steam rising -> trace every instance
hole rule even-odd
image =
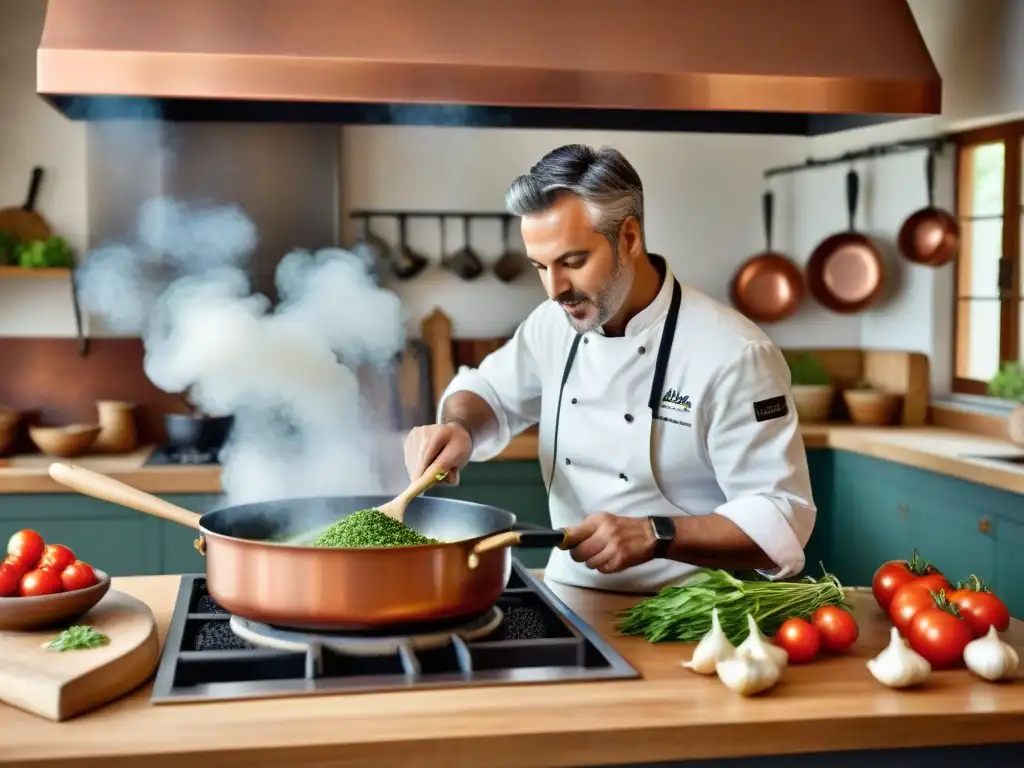
[[[79,273],[79,295],[83,310],[102,316],[115,332],[141,335],[145,345],[145,372],[156,386],[170,393],[187,392],[192,403],[207,414],[235,414],[233,433],[221,456],[222,482],[230,504],[292,497],[383,493],[387,484],[379,459],[382,433],[365,404],[356,373],[362,367],[384,370],[402,349],[405,335],[399,297],[379,287],[363,257],[345,250],[292,251],[279,262],[275,276],[279,305],[253,291],[246,270],[258,240],[257,228],[239,207],[192,204],[165,197],[150,200],[140,209],[135,242],[103,246],[86,257]]]

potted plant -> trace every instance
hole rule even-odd
[[[1018,362],[1003,363],[1001,370],[989,381],[988,390],[992,396],[1014,402],[1015,406],[1008,419],[1007,430],[1010,440],[1019,445],[1024,445],[1024,365]]]
[[[898,417],[902,396],[883,391],[865,382],[860,382],[854,387],[843,391],[843,398],[853,423],[866,426],[882,426],[891,425]]]
[[[806,423],[827,421],[833,402],[835,391],[829,375],[821,362],[814,354],[808,352],[791,355],[787,360],[791,374],[791,389],[799,420]]]

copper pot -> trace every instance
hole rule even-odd
[[[859,176],[852,169],[846,175],[846,192],[850,230],[829,236],[814,249],[806,266],[807,289],[821,305],[837,313],[849,314],[858,312],[874,304],[881,295],[884,281],[884,267],[881,253],[871,239],[854,228],[859,192]]]
[[[926,157],[925,170],[928,205],[909,216],[901,227],[897,239],[899,251],[910,262],[936,267],[946,264],[958,255],[960,247],[960,226],[957,218],[947,211],[934,206],[934,150],[929,150]]]
[[[393,628],[411,623],[475,617],[490,609],[502,594],[511,572],[510,546],[569,549],[577,540],[569,531],[517,527],[515,514],[498,508],[461,500],[422,496],[413,500],[405,512],[405,522],[423,534],[448,543],[388,548],[326,548],[282,543],[325,528],[353,511],[380,506],[391,498],[376,496],[292,499],[227,507],[200,515],[98,473],[57,462],[50,467],[51,478],[79,492],[199,530],[196,548],[207,557],[207,588],[216,602],[233,614],[274,625],[321,630]]]
[[[781,321],[796,313],[804,294],[804,281],[802,273],[795,263],[784,255],[772,250],[773,193],[767,190],[762,196],[766,249],[744,262],[734,275],[730,287],[730,296],[732,304],[747,317],[757,322],[770,323]]]

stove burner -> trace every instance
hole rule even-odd
[[[190,466],[207,465],[218,465],[218,451],[206,451],[195,448],[178,448],[171,446],[160,446],[153,451],[146,463],[148,465],[186,465]]]
[[[209,595],[203,575],[184,575],[154,684],[152,700],[156,704],[356,692],[589,680],[634,678],[640,676],[615,650],[560,601],[545,584],[515,560],[506,589],[492,609],[473,618],[392,627],[385,631],[329,632],[268,625],[228,613]]]
[[[337,652],[349,655],[367,657],[406,654],[411,650],[427,650],[446,646],[456,637],[466,642],[486,637],[494,632],[503,621],[503,612],[495,606],[482,616],[467,624],[449,629],[442,629],[410,635],[378,635],[334,633],[313,633],[277,627],[252,621],[233,614],[230,620],[230,629],[238,637],[254,646],[280,650],[306,653],[316,668],[313,672],[318,675],[322,666],[321,648],[325,647]]]

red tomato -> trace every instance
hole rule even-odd
[[[902,635],[906,638],[912,620],[917,613],[923,610],[935,607],[935,599],[929,586],[921,583],[921,580],[916,580],[901,587],[894,596],[890,604],[889,615],[893,623]]]
[[[38,568],[51,571],[58,575],[77,559],[71,549],[63,545],[57,544],[52,544],[46,546],[38,563]]]
[[[808,661],[814,658],[817,654],[821,644],[821,634],[818,629],[804,619],[798,618],[789,618],[783,623],[774,637],[775,643],[787,651],[790,663],[799,663]]]
[[[911,647],[928,661],[935,668],[951,667],[962,659],[964,648],[973,639],[968,625],[951,611],[955,611],[948,602],[942,601],[943,608],[938,604],[920,611],[912,618],[907,639]]]
[[[39,560],[44,550],[44,540],[38,532],[30,529],[23,529],[12,535],[8,542],[7,553],[22,560],[29,568],[33,568]]]
[[[18,591],[21,575],[11,567],[0,565],[0,597],[10,597],[16,594]]]
[[[923,576],[936,574],[941,575],[937,568],[919,557],[916,550],[912,550],[911,558],[907,561],[894,560],[882,564],[875,573],[872,580],[872,591],[877,603],[884,611],[888,611],[892,598],[897,590],[903,585]]]
[[[824,606],[815,611],[811,618],[811,622],[821,635],[821,644],[824,649],[832,653],[843,653],[850,649],[859,635],[859,628],[852,615],[838,606]]]
[[[19,578],[33,568],[29,565],[20,558],[9,555],[2,561],[2,566],[9,568],[18,574]]]
[[[1006,631],[1009,625],[1010,615],[1006,606],[996,595],[992,593],[980,578],[972,575],[966,582],[961,582],[956,589],[948,595],[949,602],[956,605],[962,619],[968,626],[975,638],[983,636],[992,625],[1000,632]]]
[[[60,577],[53,572],[41,569],[36,569],[28,572],[21,579],[19,590],[19,594],[24,597],[29,597],[45,595],[61,592],[63,588]]]
[[[77,560],[63,570],[60,575],[61,582],[65,591],[72,591],[85,588],[96,584],[98,580],[92,567],[83,561]]]

